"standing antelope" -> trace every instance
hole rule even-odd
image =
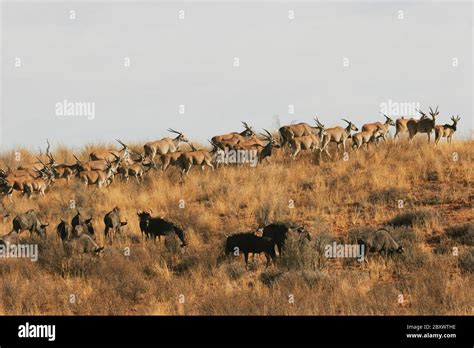
[[[422,111],[418,110],[423,117],[419,120],[410,120],[407,122],[407,126],[409,133],[409,137],[410,143],[414,136],[419,133],[426,133],[428,137],[428,143],[430,143],[431,132],[434,130],[436,118],[439,114],[438,107],[434,111],[430,106],[430,110],[431,120]]]
[[[97,185],[100,190],[104,184],[108,186],[113,182],[113,177],[117,170],[118,164],[112,164],[109,162],[107,162],[107,167],[104,171],[100,170],[88,170],[82,171],[78,173],[79,178],[86,186],[91,185]]]
[[[31,199],[33,193],[37,193],[41,196],[44,196],[47,188],[54,183],[54,174],[51,172],[42,172],[41,177],[24,181],[23,186],[23,194],[27,195]]]
[[[319,144],[320,146],[320,138],[318,138],[315,134],[311,134],[309,135],[305,135],[298,137],[294,137],[292,136],[289,141],[289,146],[294,149],[292,154],[291,155],[292,158],[295,159],[298,153],[302,150],[310,150],[311,152],[315,150],[316,149],[320,149]]]
[[[412,121],[413,122],[417,122],[426,118],[428,118],[426,114],[418,110],[417,110],[421,115],[419,119],[411,118],[406,118],[402,116],[402,117],[396,120],[396,126],[395,124],[396,130],[396,134],[395,132],[394,138],[399,138],[401,133],[409,133],[408,126],[408,122]]]
[[[378,134],[382,129],[382,125],[376,125],[376,126],[373,130],[373,128],[353,134],[352,137],[353,144],[352,145],[353,150],[359,150],[359,149],[363,144],[367,144],[365,150],[368,151],[369,143],[372,139],[376,139]]]
[[[387,141],[387,137],[389,133],[389,127],[391,126],[395,126],[395,122],[389,117],[387,115],[383,114],[384,118],[386,119],[384,123],[379,122],[364,124],[361,129],[363,132],[366,131],[370,131],[374,133],[375,134],[377,127],[378,129],[378,136],[373,140],[378,140],[378,138],[382,138],[385,142]]]
[[[327,128],[325,131],[326,134],[323,136],[322,145],[320,148],[321,153],[323,150],[330,157],[328,149],[328,145],[331,141],[337,144],[337,149],[339,149],[339,145],[342,144],[344,152],[346,151],[346,147],[345,142],[350,136],[352,131],[358,131],[359,129],[352,122],[345,119],[341,119],[349,125],[345,128],[339,126],[331,128]],[[319,122],[318,122],[320,126],[324,126]]]
[[[279,148],[282,146],[281,145],[277,143],[270,132],[265,129],[263,130],[266,132],[266,136],[265,134],[261,134],[267,142],[267,143],[261,150],[258,154],[259,161],[262,162],[265,158],[269,163],[273,148]]]
[[[109,162],[113,162],[117,159],[115,158],[120,158],[124,161],[129,155],[129,147],[121,141],[118,138],[116,141],[123,146],[121,150],[115,150],[111,149],[105,150],[96,150],[90,153],[89,157],[90,161],[103,160],[108,160]]]
[[[175,151],[175,152],[164,154],[160,156],[160,159],[162,167],[162,171],[165,173],[168,168],[171,165],[175,166],[178,165],[178,160],[180,156],[185,152],[181,151]]]
[[[181,169],[181,174],[187,176],[190,170],[193,165],[200,165],[203,172],[205,165],[209,166],[214,171],[214,167],[212,163],[213,159],[218,150],[218,146],[213,144],[213,147],[211,151],[207,150],[199,150],[195,149],[191,143],[190,145],[193,151],[182,153],[178,159],[178,164]]]
[[[143,180],[143,175],[151,169],[156,167],[155,163],[150,161],[146,161],[142,160],[141,162],[128,164],[122,164],[117,168],[117,173],[121,175],[122,179],[125,179],[127,183],[130,176],[135,178],[139,185]]]
[[[227,149],[231,149],[240,142],[244,142],[248,140],[256,134],[251,127],[247,123],[242,121],[244,128],[243,132],[233,132],[221,135],[218,135],[211,138],[211,143],[216,145],[219,148],[225,151]]]
[[[321,129],[320,124],[318,118],[313,118],[316,122],[316,127],[313,127],[308,124],[303,122],[280,127],[279,131],[281,139],[281,145],[282,149],[287,144],[291,147],[290,140],[293,138],[315,134],[321,136]]]
[[[68,185],[70,180],[77,172],[78,167],[77,164],[68,164],[64,163],[60,164],[56,164],[56,163],[52,155],[53,154],[47,153],[48,158],[50,159],[50,163],[52,163],[51,168],[53,168],[56,173],[56,178],[60,179],[58,178],[66,179]]]
[[[112,162],[111,162],[107,160],[94,160],[90,161],[82,162],[73,154],[73,155],[76,160],[76,164],[77,172],[88,171],[95,171],[93,170],[105,171],[108,167],[108,163],[112,163],[118,166],[121,162],[121,158],[117,156],[114,155],[116,160]]]
[[[41,179],[43,177],[49,177],[54,178],[55,174],[50,168],[43,164],[43,168],[40,170],[13,170],[1,178],[0,184],[4,187],[7,194],[11,202],[14,190],[18,191],[25,195],[25,185],[37,179]]]
[[[234,150],[243,150],[248,152],[248,153],[252,152],[257,155],[257,160],[261,162],[266,158],[268,162],[272,153],[273,148],[279,148],[280,146],[276,141],[268,130],[264,129],[266,134],[261,133],[262,138],[265,140],[253,143],[251,142],[247,143],[241,143],[235,146]]]
[[[454,115],[451,118],[451,119],[453,123],[452,125],[447,124],[443,125],[439,125],[435,126],[435,144],[437,145],[439,141],[442,137],[446,137],[448,143],[451,143],[452,139],[452,137],[457,129],[457,123],[458,123],[460,119],[459,115],[458,114],[455,118]]]
[[[163,138],[157,141],[149,142],[144,145],[144,151],[146,156],[153,162],[155,156],[158,154],[160,155],[177,151],[178,150],[178,146],[180,142],[188,142],[188,139],[184,135],[184,134],[174,130],[170,128],[168,131],[177,135],[174,139],[167,137]]]

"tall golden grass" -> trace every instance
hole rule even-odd
[[[269,164],[262,164],[254,168],[246,166],[221,167],[214,171],[192,168],[189,178],[180,183],[180,172],[174,167],[165,174],[158,171],[151,172],[142,185],[121,182],[118,178],[108,189],[86,188],[74,179],[67,187],[65,182],[57,181],[44,197],[28,199],[15,196],[12,204],[6,199],[2,202],[13,214],[3,222],[2,229],[5,234],[11,229],[12,215],[34,208],[43,220],[50,223],[46,242],[24,232],[22,240],[40,243],[40,257],[38,263],[20,259],[0,259],[0,314],[203,315],[286,315],[453,314],[474,315],[473,280],[473,175],[474,141],[459,141],[434,147],[421,140],[410,144],[403,141],[380,145],[379,149],[350,153],[347,162],[337,155],[318,164],[310,153],[293,161],[279,151]],[[293,221],[307,225],[312,234],[312,241],[302,245],[289,239],[286,254],[271,267],[265,269],[265,261],[257,258],[246,271],[242,259],[217,260],[222,253],[225,236],[232,233],[252,230],[265,221]],[[360,229],[381,227],[395,217],[409,226],[394,227],[394,235],[405,243],[406,254],[387,259],[373,257],[368,264],[362,265],[354,260],[321,260],[317,245],[320,236],[325,235],[344,241],[350,240]],[[72,202],[85,214],[93,215],[98,242],[107,246],[101,258],[81,257],[66,258],[54,229],[60,218],[70,220],[75,213]],[[189,246],[183,251],[173,236],[160,243],[142,242],[136,214],[137,209],[152,209],[154,214],[181,223],[188,234]],[[121,207],[122,219],[129,220],[124,234],[110,246],[103,238],[103,216],[115,206]],[[62,145],[53,152],[57,162],[74,162],[71,150]],[[467,238],[462,241],[446,235],[445,229],[463,224]],[[18,166],[12,151],[1,155],[0,160],[12,167]],[[20,149],[22,163],[34,160],[36,155],[26,149]],[[85,159],[93,146],[88,146],[75,154]],[[458,247],[459,255],[453,256],[452,247]]]

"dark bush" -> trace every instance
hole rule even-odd
[[[457,242],[465,245],[474,246],[474,222],[462,224],[448,227],[445,231],[447,237],[451,238]]]

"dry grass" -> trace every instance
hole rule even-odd
[[[272,163],[254,167],[225,167],[213,172],[193,169],[185,183],[179,183],[179,173],[173,168],[165,175],[159,172],[151,173],[140,187],[134,181],[126,184],[117,180],[108,190],[86,189],[75,181],[69,185],[58,181],[44,198],[29,200],[16,197],[13,204],[3,201],[13,212],[23,212],[30,208],[36,209],[43,220],[51,223],[46,243],[40,242],[40,260],[35,263],[25,260],[0,260],[0,314],[59,314],[236,315],[270,315],[449,314],[474,315],[472,243],[474,142],[468,141],[433,147],[419,141],[410,146],[406,142],[382,145],[379,152],[350,154],[349,162],[336,157],[318,164],[307,154],[293,162],[279,153]],[[289,220],[307,224],[312,232],[312,242],[289,241],[286,255],[275,265],[265,270],[264,259],[256,259],[247,272],[241,260],[216,261],[222,252],[225,234],[254,229],[265,215],[272,220]],[[62,217],[70,220],[74,213],[70,206],[71,199],[85,212],[94,215],[99,244],[103,244],[103,216],[115,206],[120,206],[123,217],[129,221],[125,235],[112,246],[108,246],[102,258],[66,259],[53,228]],[[405,244],[406,254],[385,261],[377,257],[364,267],[354,260],[325,260],[320,250],[325,240],[349,240],[366,227],[375,228],[392,224],[394,236]],[[160,245],[141,241],[136,209],[151,209],[157,214],[181,223],[189,235],[189,247],[182,253],[176,240],[170,237]],[[63,147],[54,152],[57,160],[73,162],[71,151]],[[13,153],[4,153],[0,158],[10,166],[15,166]],[[21,148],[23,162],[33,159],[35,155]],[[2,231],[9,232],[12,217],[3,222]],[[76,154],[84,157],[92,147],[88,146]],[[451,248],[459,247],[459,256],[452,256]],[[459,161],[453,161],[452,152],[459,153]],[[76,295],[76,303],[70,303],[70,295]],[[123,255],[126,247],[130,248],[130,256]],[[403,208],[398,208],[399,200],[403,200]],[[401,293],[404,299],[402,304],[398,300]],[[294,202],[294,208],[289,207],[290,200]]]

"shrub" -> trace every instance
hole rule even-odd
[[[459,266],[462,272],[467,273],[473,273],[474,271],[474,248],[472,248],[467,251],[463,253],[459,256]]]
[[[448,227],[445,231],[446,235],[457,242],[465,245],[474,246],[474,221],[469,223],[461,224]]]
[[[432,211],[426,210],[414,210],[412,211],[406,212],[398,215],[391,219],[392,220],[387,221],[387,225],[395,227],[405,226],[408,227],[422,226],[426,226],[434,220],[438,220],[438,214]]]
[[[281,278],[285,272],[284,272],[280,270],[270,269],[272,270],[266,270],[261,273],[259,278],[261,282],[267,286],[271,286]]]

